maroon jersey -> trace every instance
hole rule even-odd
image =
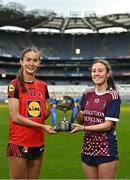
[[[27,90],[27,92],[23,93],[19,83],[17,79],[15,79],[11,81],[8,88],[8,97],[11,98],[11,97],[20,99],[19,100],[19,114],[27,118],[27,122],[29,120],[42,124],[44,124],[45,108],[45,99],[47,99],[49,97],[47,88],[47,84],[42,81],[35,79],[33,83],[25,83],[26,88]],[[44,145],[44,130],[40,128],[31,127],[27,127],[16,123],[12,121],[11,116],[10,119],[10,124],[9,143],[30,147],[40,146]]]
[[[97,93],[95,89],[90,89],[92,90],[87,90],[83,95],[81,99],[81,110],[83,111],[84,117],[84,125],[87,126],[99,124],[104,123],[105,120],[109,120],[115,122],[119,120],[120,104],[120,98],[117,91],[113,90],[109,90],[104,93],[100,94]],[[116,132],[115,128],[110,129],[110,130],[102,132],[87,132],[86,130],[85,134],[82,148],[81,152],[84,154],[92,156],[111,156],[116,157],[118,156],[117,143]]]

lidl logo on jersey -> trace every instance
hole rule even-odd
[[[39,101],[30,101],[26,102],[28,103],[28,117],[41,117],[41,102]]]
[[[14,85],[12,84],[10,84],[9,87],[9,92],[13,92],[15,89]]]

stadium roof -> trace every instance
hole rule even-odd
[[[82,28],[83,29],[93,30],[93,32],[99,32],[99,30],[106,28],[116,27],[120,27],[125,29],[129,31],[130,29],[130,15],[129,13],[119,14],[112,14],[101,16],[100,17],[95,14],[87,15],[83,17],[77,17],[76,15],[71,17],[62,17],[57,16],[57,14],[53,12],[49,12],[41,11],[41,13],[40,14],[38,10],[27,11],[29,12],[22,10],[25,9],[21,6],[17,7],[17,5],[13,3],[13,6],[5,7],[1,5],[0,8],[0,27],[7,26],[13,26],[23,28],[28,31],[29,30],[31,31],[37,28],[47,28],[52,29],[59,30],[60,34],[65,32],[65,30],[76,29]]]

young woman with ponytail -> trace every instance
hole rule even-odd
[[[51,108],[46,110],[46,101],[49,97],[47,85],[44,81],[39,80],[35,77],[35,73],[37,69],[40,65],[40,58],[41,54],[39,50],[32,47],[30,47],[23,50],[20,61],[21,68],[20,69],[17,78],[12,80],[9,85],[8,90],[8,96],[10,117],[9,134],[9,142],[7,150],[7,155],[9,159],[9,163],[10,177],[12,179],[39,179],[40,171],[42,166],[42,162],[44,150],[45,141],[44,140],[44,133],[46,132],[50,134],[54,134],[55,132],[53,128],[49,125],[45,125],[45,119],[47,119],[51,112]]]
[[[95,60],[92,65],[91,76],[96,88],[91,89],[87,89],[83,94],[81,99],[79,111],[77,115],[77,120],[79,124],[73,124],[73,129],[71,133],[79,132],[80,131],[84,131],[84,136],[83,143],[81,151],[81,159],[84,173],[86,178],[91,179],[115,179],[117,169],[118,165],[118,147],[116,133],[116,124],[119,120],[120,109],[120,105],[121,101],[113,80],[111,67],[108,61],[104,60]]]

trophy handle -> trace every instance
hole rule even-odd
[[[56,99],[52,99],[52,125],[55,129],[56,125],[56,120],[57,122],[56,115]]]
[[[78,98],[74,98],[74,106],[72,110],[72,113],[69,125],[69,131],[71,131],[72,127],[71,128],[71,124],[73,124],[76,118],[78,111]]]

